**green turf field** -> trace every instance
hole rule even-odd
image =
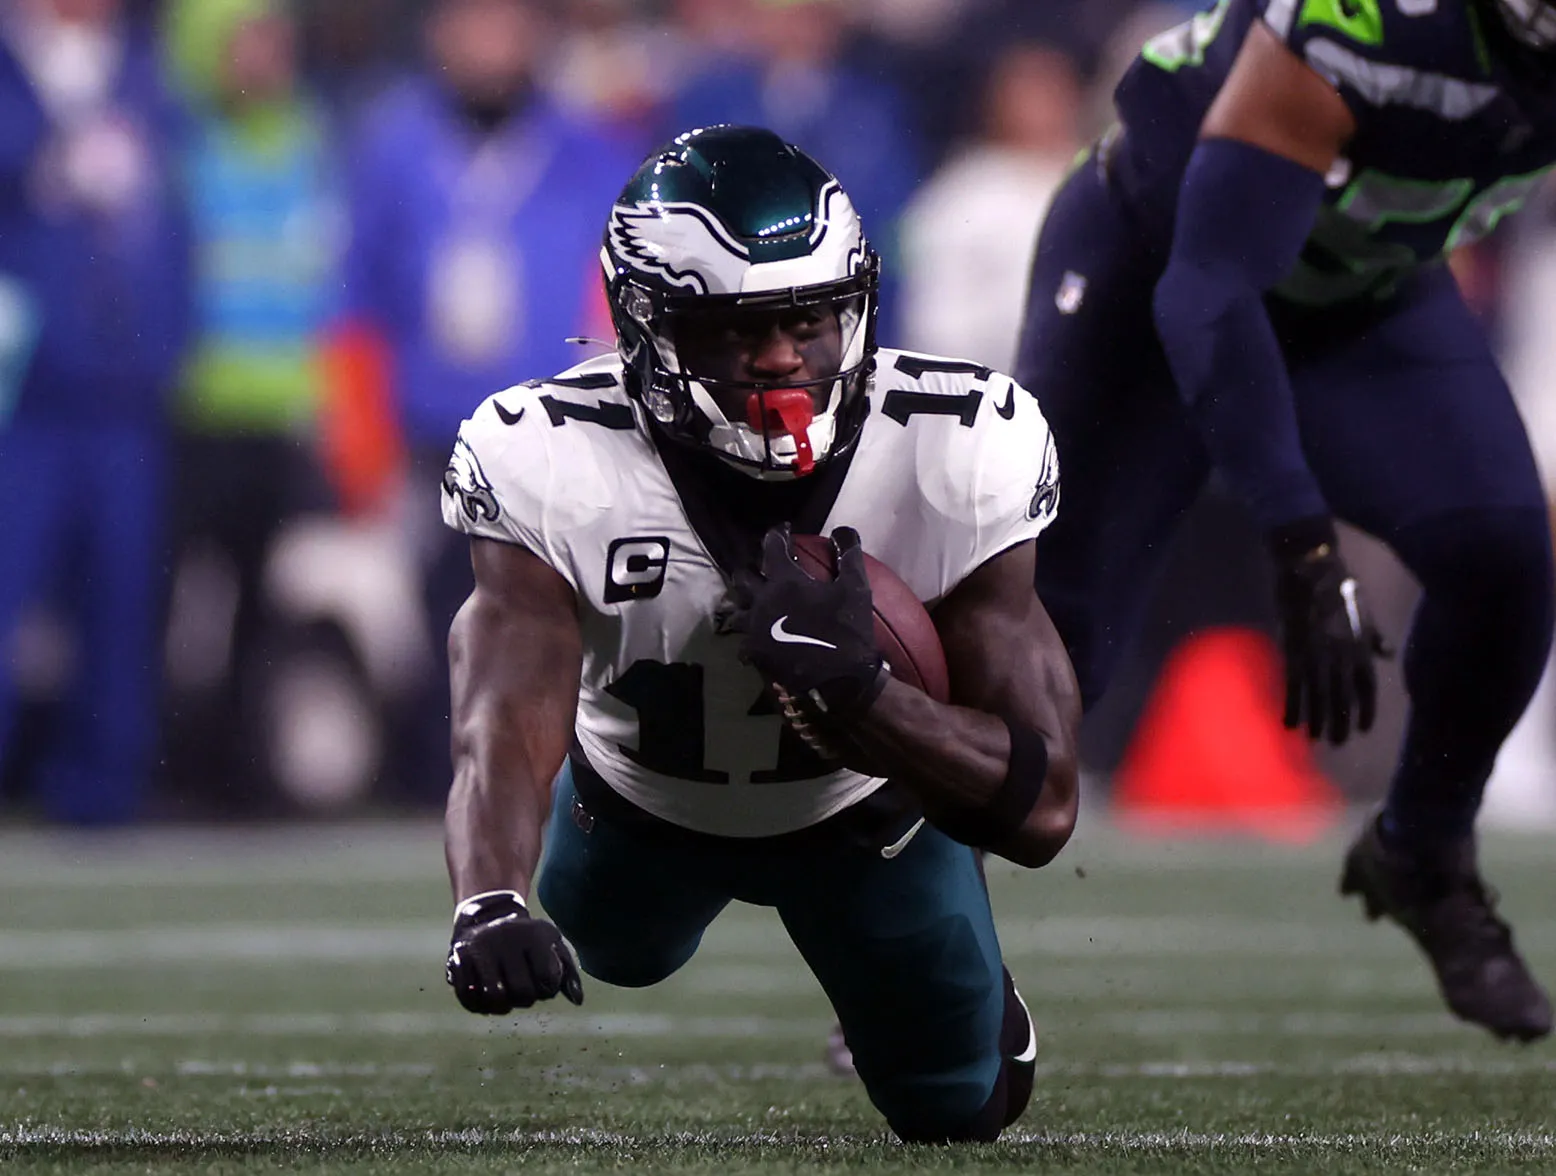
[[[1035,1102],[1004,1143],[966,1150],[906,1148],[887,1138],[857,1084],[827,1076],[819,1061],[829,1009],[769,913],[732,907],[686,970],[655,990],[625,992],[586,982],[587,1003],[494,1023],[462,1013],[441,982],[448,913],[438,830],[432,824],[327,826],[258,833],[150,834],[104,839],[15,834],[0,837],[0,1156],[4,1172],[666,1172],[959,1171],[982,1172],[1556,1172],[1556,1046],[1502,1047],[1450,1019],[1401,932],[1365,926],[1356,907],[1333,896],[1340,837],[1312,848],[1132,840],[1089,824],[1057,864],[1036,874],[998,866],[990,876],[1008,958],[1044,1038]],[[1556,846],[1534,836],[1489,840],[1483,853],[1529,955],[1556,982]]]

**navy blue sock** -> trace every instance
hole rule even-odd
[[[1542,674],[1550,646],[1556,604],[1548,516],[1543,508],[1485,508],[1435,517],[1409,527],[1395,537],[1395,548],[1423,585],[1424,594],[1405,648],[1404,667],[1412,708],[1404,745],[1379,824],[1385,841],[1401,847],[1438,845],[1470,836],[1498,749],[1527,705]]]

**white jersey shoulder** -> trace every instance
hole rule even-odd
[[[621,363],[615,355],[593,358],[551,379],[513,386],[487,398],[461,426],[443,481],[442,513],[447,525],[474,535],[517,543],[539,555],[578,589],[576,573],[562,538],[602,522],[622,500],[624,475],[655,458],[621,380]]]
[[[1040,533],[1056,516],[1059,500],[1059,465],[1053,439],[1035,398],[1010,377],[975,362],[884,348],[878,353],[871,408],[848,478],[828,524],[848,523],[860,531],[863,548],[895,570],[926,603],[938,600],[987,559]]]
[[[783,833],[818,822],[874,791],[882,782],[819,760],[771,710],[761,679],[737,658],[738,639],[719,632],[715,616],[726,596],[728,580],[695,531],[646,429],[641,409],[624,391],[619,360],[607,355],[550,380],[519,386],[489,397],[463,425],[443,485],[444,520],[461,531],[524,545],[566,578],[578,595],[585,648],[576,735],[591,765],[619,793],[661,818],[717,836],[750,837]],[[1038,533],[1053,517],[1058,492],[1056,459],[1037,402],[1008,378],[973,364],[883,349],[879,354],[869,414],[825,526],[853,525],[867,550],[897,571],[927,604],[938,600],[989,557]]]

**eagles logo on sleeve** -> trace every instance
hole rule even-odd
[[[495,523],[502,512],[492,487],[473,451],[462,437],[456,442],[442,481],[443,492],[457,501],[460,509],[471,522],[482,520]]]
[[[1041,468],[1035,492],[1028,508],[1028,517],[1033,519],[1045,518],[1050,522],[1056,516],[1060,495],[1060,477],[1056,443],[1050,434],[1045,443]]]

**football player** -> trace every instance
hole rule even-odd
[[[1032,1086],[1036,1033],[1001,961],[978,851],[1039,867],[1063,847],[1075,823],[1078,696],[1064,650],[1032,588],[1035,539],[1057,512],[1058,463],[1036,401],[1009,378],[974,363],[877,348],[873,331],[879,262],[842,187],[812,159],[765,130],[719,126],[685,133],[648,159],[611,208],[601,256],[619,351],[490,397],[463,425],[443,484],[445,521],[470,535],[476,587],[451,630],[455,776],[446,819],[447,855],[457,908],[446,976],[466,1009],[499,1015],[558,995],[581,1001],[580,971],[611,985],[651,986],[686,963],[719,910],[735,900],[774,907],[833,1003],[867,1094],[905,1141],[992,1140],[1023,1111]],[[950,705],[892,677],[875,644],[864,550],[891,567],[930,607],[950,667]],[[839,562],[835,581],[813,580],[792,558],[794,533],[830,534]],[[535,887],[551,922],[525,908],[543,843],[548,857]]]
[[[1223,0],[1147,44],[1115,92],[1118,120],[1057,195],[1036,251],[1017,377],[1041,396],[1068,469],[1065,516],[1045,539],[1036,582],[1072,655],[1087,706],[1102,694],[1176,522],[1213,471],[1244,499],[1269,538],[1286,663],[1286,724],[1339,743],[1373,722],[1378,636],[1337,545],[1334,518],[1344,518],[1389,543],[1425,589],[1402,655],[1413,712],[1386,801],[1347,853],[1340,888],[1401,925],[1426,953],[1451,1011],[1503,1038],[1537,1039],[1552,1029],[1551,1003],[1518,954],[1477,867],[1473,825],[1497,750],[1529,700],[1548,655],[1555,597],[1545,500],[1522,424],[1486,341],[1443,262],[1446,253],[1483,235],[1519,206],[1556,159],[1556,6],[1544,0]]]

